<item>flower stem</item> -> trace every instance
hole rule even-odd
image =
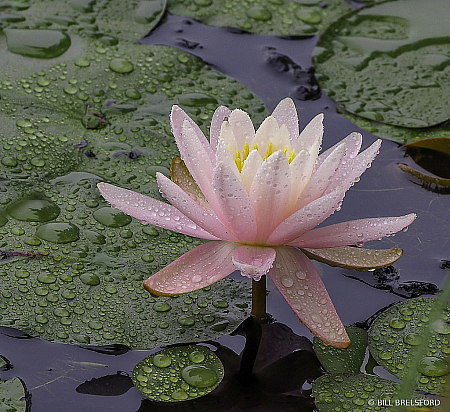
[[[251,312],[255,319],[259,322],[266,320],[266,277],[264,274],[259,281],[252,280],[252,312]]]

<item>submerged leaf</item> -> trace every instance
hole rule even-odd
[[[330,373],[343,373],[356,374],[360,372],[360,369],[365,357],[367,345],[367,332],[361,328],[346,326],[346,330],[351,342],[350,346],[344,349],[336,348],[329,346],[323,344],[320,339],[314,338],[314,350],[323,367]]]
[[[390,249],[374,250],[348,246],[342,246],[344,247],[326,248],[318,249],[302,248],[302,251],[310,258],[332,266],[342,267],[343,268],[364,271],[369,269],[385,267],[390,265],[400,258],[403,252],[401,249],[395,248]]]

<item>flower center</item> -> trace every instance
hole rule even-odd
[[[241,172],[245,161],[250,153],[250,150],[248,142],[245,142],[242,154],[242,159],[239,150],[236,150],[235,162],[239,172]],[[291,163],[294,158],[295,154],[295,149],[292,150],[288,157],[287,154],[288,147],[285,147],[282,151],[287,157],[289,164]],[[267,150],[265,156],[263,157],[263,161],[267,159],[273,152],[273,144],[269,140]],[[254,144],[252,148],[259,151],[257,144]]]

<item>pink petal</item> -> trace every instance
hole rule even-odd
[[[270,245],[278,245],[289,244],[319,224],[333,213],[339,206],[345,194],[344,190],[338,189],[337,190],[312,202],[288,217],[281,223],[276,228],[269,236],[266,243]]]
[[[171,111],[170,118],[172,129],[176,142],[181,154],[181,157],[184,161],[185,154],[183,149],[182,136],[182,130],[184,121],[187,120],[193,129],[199,141],[203,148],[209,156],[211,162],[215,163],[215,158],[214,151],[210,144],[197,124],[178,106],[174,105]]]
[[[250,145],[255,135],[255,130],[252,121],[247,113],[239,109],[234,109],[229,118],[229,122],[232,128],[238,146],[238,150],[242,153],[244,146],[245,141]]]
[[[362,135],[357,132],[353,132],[345,138],[333,146],[322,153],[320,155],[318,159],[318,166],[339,146],[343,143],[345,143],[346,149],[345,158],[343,161],[344,164],[349,160],[355,157],[358,153],[361,147],[362,143]]]
[[[153,294],[165,296],[176,295],[187,293],[206,287],[224,278],[233,272],[235,269],[232,263],[231,256],[233,251],[237,246],[236,244],[223,241],[212,241],[200,245],[189,251],[161,270],[144,281],[144,287]]]
[[[232,262],[236,269],[240,270],[242,275],[253,279],[259,281],[263,275],[267,274],[269,270],[272,266],[276,256],[276,253],[274,249],[266,247],[260,247],[247,245],[243,245],[236,248],[232,253]]]
[[[414,213],[398,217],[372,218],[350,221],[323,227],[309,231],[294,241],[289,243],[293,246],[309,248],[328,248],[340,246],[345,246],[357,244],[361,244],[368,241],[380,239],[383,237],[391,235],[405,228],[415,220],[416,215]]]
[[[171,230],[191,236],[207,239],[216,240],[217,238],[204,230],[173,206],[136,192],[121,188],[102,182],[97,185],[103,197],[110,203],[112,207],[116,208],[123,212],[140,220],[145,224],[149,223],[165,229]]]
[[[253,242],[256,236],[257,230],[257,226],[255,210],[249,195],[240,181],[230,168],[224,163],[218,162],[214,171],[213,178],[213,185],[216,195],[217,200],[221,207],[223,214],[226,219],[226,224],[241,242]]]
[[[258,232],[256,242],[261,241],[265,241],[269,235],[278,224],[284,220],[290,194],[290,170],[288,160],[283,152],[279,150],[267,158],[262,164],[255,176],[250,189],[250,195],[256,214],[258,228]]]
[[[213,214],[206,210],[197,203],[185,192],[177,185],[161,173],[157,173],[157,179],[158,185],[164,197],[183,214],[206,231],[216,237],[223,240],[234,241],[238,240],[234,234],[230,232],[230,230],[225,227],[215,214]]]
[[[332,180],[324,193],[328,193],[334,190],[338,187],[342,187],[347,191],[355,182],[359,180],[360,175],[369,167],[370,167],[372,162],[378,153],[381,145],[381,140],[377,139],[370,147],[352,159],[347,160],[344,156],[343,161],[347,161],[340,166],[338,170],[334,175]]]
[[[308,123],[301,133],[297,141],[292,146],[296,153],[298,153],[302,150],[306,150],[310,152],[313,156],[317,155],[316,151],[318,152],[322,139],[323,135],[323,122],[324,114],[318,114]],[[314,147],[314,150],[311,148]]]
[[[284,123],[289,131],[291,144],[298,139],[299,133],[299,127],[297,111],[294,103],[291,98],[286,98],[281,100],[273,111],[272,115],[277,121],[280,128]]]
[[[311,332],[326,344],[342,348],[348,347],[350,340],[319,275],[311,262],[300,250],[290,247],[278,247],[276,251],[276,258],[273,266],[269,273],[274,283],[289,305],[302,322],[309,328]]]
[[[210,143],[211,147],[214,152],[216,151],[217,145],[220,135],[222,124],[231,113],[231,110],[224,106],[219,106],[215,111],[213,115],[210,127]]]
[[[332,178],[338,169],[342,161],[346,148],[345,143],[342,143],[334,149],[320,165],[311,177],[294,207],[294,211],[296,211],[322,196],[324,192],[332,180]]]

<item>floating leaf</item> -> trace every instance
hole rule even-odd
[[[0,410],[10,412],[25,412],[27,409],[26,393],[25,388],[22,382],[19,378],[13,378],[6,381],[0,381]]]
[[[370,269],[384,267],[390,265],[400,258],[403,252],[402,250],[397,248],[377,250],[365,249],[354,247],[345,246],[343,247],[317,249],[313,249],[303,248],[304,253],[311,259],[314,259],[332,266],[336,266],[344,268],[358,270],[362,271]]]
[[[152,399],[165,402],[174,402],[194,399],[205,395],[213,391],[220,383],[224,375],[224,368],[219,358],[208,347],[191,345],[189,346],[179,346],[165,349],[147,357],[136,366],[133,371],[133,382],[140,392]]]
[[[367,119],[350,113],[341,109],[341,113],[352,122],[359,127],[367,131],[380,137],[386,138],[397,142],[403,144],[417,141],[421,139],[430,138],[436,136],[441,136],[450,137],[450,130],[444,128],[445,126],[441,127],[439,126],[424,128],[410,128],[390,125]]]
[[[320,412],[333,412],[343,410],[371,412],[380,412],[399,405],[402,400],[405,405],[405,401],[410,402],[407,406],[412,407],[427,408],[426,410],[435,409],[435,405],[440,405],[440,401],[423,396],[416,393],[411,393],[407,400],[396,397],[400,392],[400,384],[377,377],[360,374],[348,376],[344,374],[330,374],[319,378],[313,384],[313,392],[317,409]]]
[[[266,111],[261,101],[239,83],[211,69],[198,59],[171,48],[143,45],[128,41],[137,37],[144,26],[134,21],[137,3],[100,0],[88,11],[65,4],[54,10],[50,6],[53,2],[30,2],[30,9],[16,11],[27,18],[23,24],[33,28],[43,19],[52,18],[49,29],[57,29],[61,23],[55,16],[79,17],[83,12],[96,19],[96,28],[79,22],[82,27],[69,24],[66,31],[70,37],[79,30],[82,41],[54,60],[34,59],[10,53],[7,60],[0,62],[2,70],[0,117],[3,132],[0,136],[0,175],[2,179],[0,201],[1,249],[7,258],[0,267],[1,298],[0,305],[0,324],[17,328],[35,336],[52,341],[94,345],[122,344],[138,350],[158,345],[213,339],[233,331],[248,314],[249,285],[238,281],[222,283],[207,290],[173,299],[152,299],[142,286],[142,281],[201,242],[186,236],[147,226],[109,207],[99,194],[95,184],[101,179],[160,199],[155,174],[159,172],[168,175],[172,158],[179,154],[170,130],[169,117],[171,105],[185,103],[187,111],[206,133],[214,109],[219,105],[238,107],[264,117]],[[99,32],[120,34],[120,43],[106,41]],[[226,302],[227,307],[216,307],[217,301]],[[35,63],[39,71],[31,73]],[[19,21],[14,28],[23,29]]]
[[[401,379],[405,379],[408,375],[417,350],[428,327],[428,322],[433,305],[436,300],[432,298],[416,298],[401,302],[387,309],[374,321],[369,330],[369,345],[370,351],[379,364],[393,374]],[[447,392],[446,387],[449,383],[450,371],[450,324],[450,306],[447,305],[442,315],[431,327],[432,332],[428,344],[429,349],[419,360],[417,370],[417,378],[414,382],[415,387],[429,393],[440,394]]]
[[[422,182],[422,186],[427,189],[436,193],[443,193],[448,194],[450,191],[450,179],[446,179],[437,177],[424,173],[409,166],[405,164],[398,163],[399,168],[403,171],[418,179],[418,180]]]
[[[347,111],[371,119],[399,126],[417,127],[426,127],[442,123],[450,118],[449,102],[448,97],[450,93],[450,42],[446,26],[435,23],[441,19],[442,14],[450,14],[450,3],[446,0],[436,0],[432,2],[424,2],[420,0],[404,0],[384,3],[373,7],[360,9],[331,25],[320,39],[314,52],[313,61],[319,83],[326,93]]]
[[[349,336],[351,343],[349,347],[345,349],[334,348],[334,347],[324,345],[322,341],[315,337],[314,340],[314,350],[321,363],[326,370],[331,373],[343,373],[356,374],[360,372],[360,369],[365,357],[367,342],[367,332],[361,328],[346,326],[346,330]]]
[[[173,14],[192,17],[212,26],[229,26],[259,34],[272,35],[308,35],[322,32],[327,25],[341,15],[353,9],[347,2],[340,0],[328,0],[325,7],[321,0],[298,0],[294,2],[282,0],[259,0],[258,2],[234,0],[168,0],[168,11]]]

